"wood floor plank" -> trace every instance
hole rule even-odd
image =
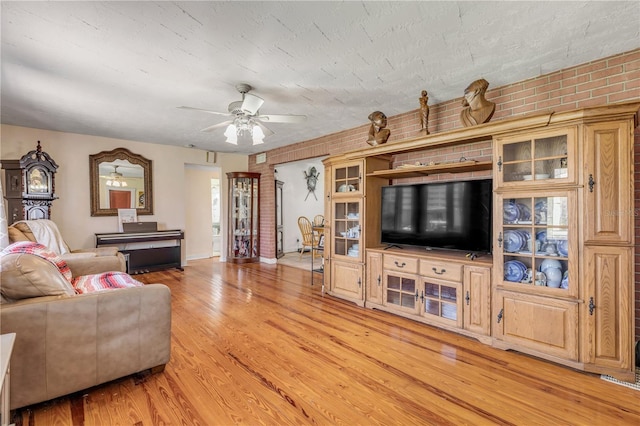
[[[21,409],[15,415],[23,425],[177,425],[502,425],[635,425],[640,424],[640,392],[601,380],[598,376],[576,371],[518,353],[498,350],[468,338],[383,312],[367,309],[320,293],[320,285],[310,286],[310,272],[281,265],[256,264],[234,265],[211,260],[191,261],[184,271],[170,270],[136,276],[145,283],[163,282],[172,289],[172,356],[163,373],[126,377],[76,395]]]

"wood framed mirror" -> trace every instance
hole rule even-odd
[[[118,208],[135,208],[138,215],[153,215],[152,161],[132,152],[125,148],[117,148],[111,151],[104,151],[89,156],[90,180],[91,216],[118,216]]]

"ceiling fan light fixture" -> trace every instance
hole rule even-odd
[[[224,134],[226,138],[225,142],[237,145],[238,140],[237,139],[238,134],[237,133],[238,131],[235,125],[236,124],[231,123],[227,128]]]
[[[123,178],[123,177],[122,173],[117,172],[117,168],[120,166],[114,166],[114,172],[110,172],[110,177],[111,178],[106,181],[106,185],[112,187],[127,187],[128,185],[126,181],[121,179]]]
[[[264,133],[260,127],[261,126],[255,125],[254,124],[252,131],[253,146],[254,145],[256,145],[264,143],[264,137],[265,137]]]

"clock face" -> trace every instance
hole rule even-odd
[[[27,173],[27,184],[28,192],[34,194],[41,194],[50,192],[49,185],[48,176],[46,171],[38,167],[35,167]]]

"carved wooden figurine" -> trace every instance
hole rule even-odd
[[[486,100],[485,94],[489,84],[485,79],[480,79],[473,82],[465,89],[462,104],[464,107],[460,115],[461,123],[466,127],[489,122],[492,117],[495,110],[495,103]]]
[[[428,127],[429,108],[428,103],[428,94],[426,90],[423,90],[419,99],[420,107],[420,115],[421,131],[428,135],[429,134]]]
[[[390,130],[386,129],[387,123],[387,118],[385,114],[380,111],[374,111],[367,117],[371,122],[367,143],[374,146],[386,143],[390,135]]]

